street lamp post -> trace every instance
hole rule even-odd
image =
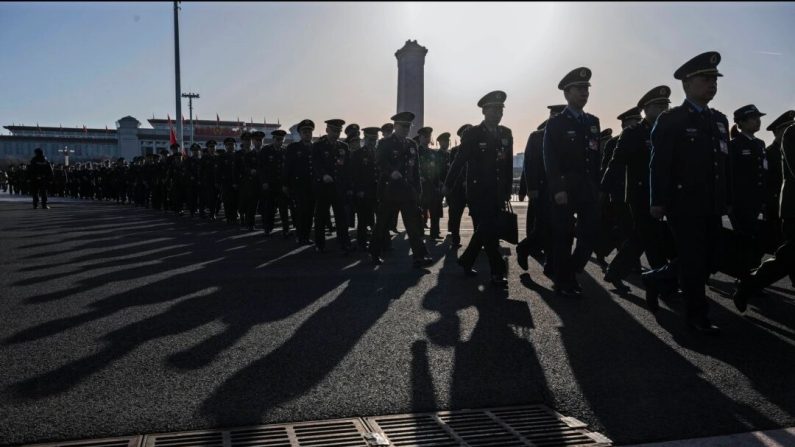
[[[58,151],[64,155],[64,164],[67,168],[69,165],[69,154],[74,152],[74,150],[68,149],[68,146],[64,146],[63,150]]]
[[[183,93],[182,96],[189,99],[189,118],[190,120],[191,132],[190,140],[191,146],[194,142],[194,127],[192,111],[192,99],[196,98],[196,99],[200,98],[200,95],[195,93]]]
[[[183,143],[183,128],[181,109],[181,104],[180,67],[179,44],[179,37],[178,14],[179,8],[178,1],[174,1],[174,28],[175,62],[175,79],[176,87],[175,91],[176,97],[176,109],[177,131],[177,142],[182,150],[184,150]]]

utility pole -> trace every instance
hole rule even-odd
[[[68,149],[68,146],[64,146],[64,148],[58,152],[61,152],[64,156],[65,161],[64,164],[67,168],[69,165],[69,154],[74,152],[74,150]]]
[[[192,111],[192,99],[196,98],[200,98],[200,95],[195,93],[183,93],[181,97],[185,97],[189,99],[189,116],[191,129],[190,134],[190,142],[192,146],[194,142],[194,127]]]
[[[177,142],[180,146],[180,150],[184,151],[182,122],[181,105],[180,66],[179,43],[179,28],[178,21],[179,1],[174,0],[174,26],[175,58],[176,106],[177,134]]]

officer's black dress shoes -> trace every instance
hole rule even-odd
[[[495,275],[491,275],[491,284],[495,286],[502,287],[506,287],[508,284],[508,280],[503,275],[499,274]]]
[[[374,265],[382,265],[384,261],[383,260],[381,257],[373,255],[370,255],[371,263]]]
[[[429,266],[433,264],[433,262],[434,262],[432,258],[426,255],[420,258],[418,258],[414,259],[413,264],[414,268],[419,268]]]
[[[746,312],[747,307],[747,303],[749,298],[749,294],[744,289],[739,281],[737,281],[735,290],[732,294],[732,299],[737,310],[742,313]]]
[[[711,323],[708,319],[704,318],[699,320],[687,320],[687,327],[691,330],[706,335],[718,335],[720,331],[719,327]]]
[[[647,274],[640,275],[646,291],[646,300],[648,309],[653,313],[656,313],[659,308],[659,304],[658,302],[660,291],[655,279]]]

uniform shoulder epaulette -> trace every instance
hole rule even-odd
[[[500,125],[499,124],[499,129],[502,131],[506,132],[510,134],[512,134],[512,132],[510,128]]]

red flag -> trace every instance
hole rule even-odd
[[[169,143],[170,146],[177,143],[176,136],[170,119],[170,115],[167,114],[167,117],[170,134]]]

